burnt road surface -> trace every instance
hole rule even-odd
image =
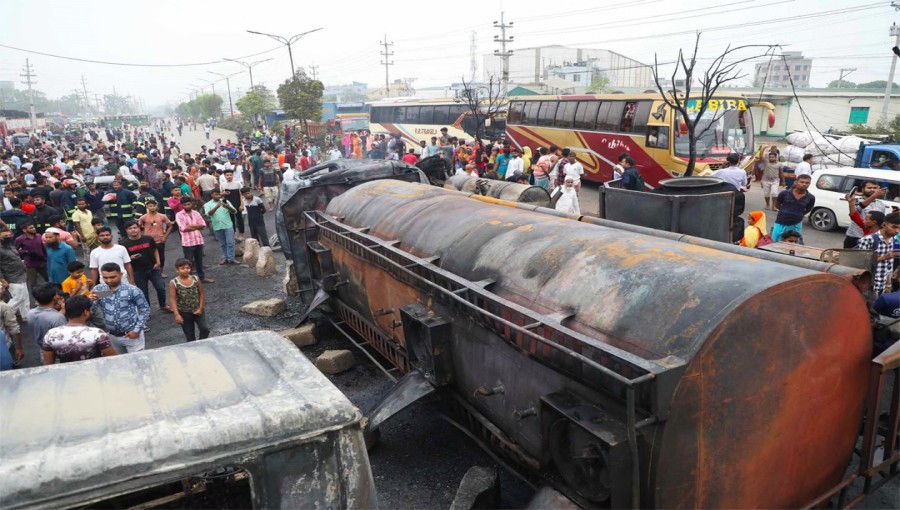
[[[519,508],[525,505],[533,492],[532,488],[504,470],[466,436],[442,418],[438,402],[426,399],[409,407],[382,425],[380,444],[369,453],[380,506],[398,509],[448,508],[466,471],[474,465],[499,468],[503,508]],[[240,331],[269,330],[279,331],[297,326],[302,309],[297,300],[287,297],[287,311],[273,318],[256,317],[239,311],[243,305],[256,300],[284,296],[281,286],[285,270],[283,254],[276,252],[278,274],[268,278],[257,277],[254,268],[243,266],[219,266],[221,251],[216,240],[205,229],[207,275],[217,282],[205,285],[207,313],[213,336]],[[326,335],[318,344],[302,349],[303,354],[313,360],[326,349],[350,349],[358,363],[346,372],[328,377],[363,413],[373,408],[390,389],[392,384],[388,377],[343,337],[335,333]],[[148,349],[184,343],[183,334],[172,315],[158,311],[154,292],[151,287],[151,307],[153,311],[146,336]],[[900,499],[900,484],[896,480],[865,501],[861,508],[894,509]],[[178,236],[174,235],[167,244],[165,273],[172,277],[174,261],[182,256]],[[195,153],[206,142],[202,131],[185,132],[181,140],[182,148]],[[24,338],[27,366],[37,366],[39,352],[34,342]],[[215,130],[212,138],[234,138],[233,132]],[[267,215],[267,231],[274,234],[274,212]],[[596,189],[586,185],[582,197],[596,197]],[[584,209],[596,212],[596,204]],[[831,234],[836,239],[844,234]]]

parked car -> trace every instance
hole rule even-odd
[[[848,205],[844,199],[846,195],[854,186],[860,191],[863,187],[863,182],[867,180],[873,180],[881,184],[882,188],[887,188],[888,192],[886,196],[876,201],[884,207],[886,213],[892,212],[894,208],[900,207],[900,171],[888,171],[884,170],[848,167],[825,169],[814,172],[809,190],[816,198],[815,206],[809,215],[809,221],[812,228],[822,231],[829,231],[839,227],[846,228],[851,222],[848,212]]]

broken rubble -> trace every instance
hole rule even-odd
[[[272,298],[267,300],[255,301],[247,304],[242,307],[242,312],[265,317],[272,317],[286,311],[286,303],[284,299],[280,298]]]
[[[336,374],[348,370],[354,366],[355,360],[351,351],[347,350],[327,350],[320,355],[316,361],[316,367],[325,374]]]

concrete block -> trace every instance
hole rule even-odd
[[[354,366],[355,360],[351,351],[347,350],[327,350],[320,355],[316,361],[316,367],[325,374],[336,374],[348,370]]]
[[[258,260],[256,264],[256,272],[259,277],[267,277],[275,275],[277,271],[276,269],[274,253],[270,247],[263,247],[259,249]]]
[[[284,299],[280,298],[270,298],[270,299],[252,302],[247,304],[242,307],[242,312],[265,317],[272,317],[286,311],[286,303]]]
[[[498,508],[500,492],[498,471],[495,469],[477,466],[473,466],[468,470],[460,484],[454,500],[451,504],[451,510],[460,510],[479,509]]]
[[[283,293],[293,296],[299,294],[299,283],[296,274],[295,274],[292,260],[287,260],[287,263],[285,267],[285,275],[282,284]]]
[[[255,267],[258,261],[259,245],[258,240],[251,238],[246,238],[243,243],[243,257],[242,259],[243,263],[251,267]]]
[[[292,342],[298,347],[304,347],[316,344],[317,340],[314,335],[314,325],[310,324],[302,325],[302,326],[281,331],[280,334]]]

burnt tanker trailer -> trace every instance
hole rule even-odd
[[[866,306],[857,289],[844,277],[742,255],[467,198],[458,192],[397,181],[377,181],[356,186],[330,201],[326,211],[305,212],[306,227],[298,231],[309,251],[311,276],[330,297],[333,311],[409,377],[416,375],[441,396],[456,421],[524,472],[535,474],[583,506],[682,508],[785,508],[806,505],[840,481],[853,449],[867,385],[866,367],[872,351]]]

